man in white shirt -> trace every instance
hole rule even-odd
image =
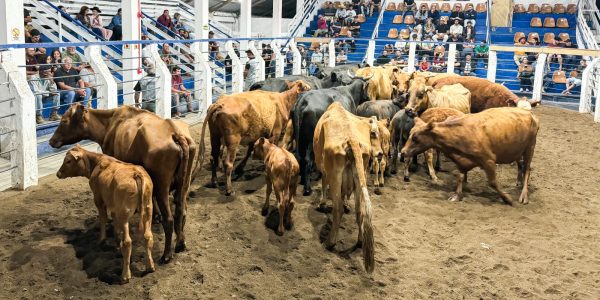
[[[314,53],[311,56],[309,68],[309,75],[311,75],[315,74],[319,67],[322,65],[324,57],[322,52],[321,54],[321,52],[320,48],[316,48]]]
[[[464,26],[460,25],[460,21],[457,19],[455,19],[454,22],[455,23],[451,26],[450,27],[449,31],[451,35],[453,35],[462,36],[463,32],[463,27]]]
[[[247,92],[252,85],[253,84],[258,81],[259,62],[255,57],[252,51],[247,49],[246,54],[248,59],[249,59],[246,64],[244,72],[245,82],[245,86],[244,90]]]

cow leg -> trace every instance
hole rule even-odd
[[[441,151],[436,149],[436,158],[435,171],[440,172],[438,171],[442,171],[441,164]]]
[[[102,203],[97,203],[97,208],[99,212],[100,233],[99,242],[101,243],[105,241],[106,239],[106,233],[107,213],[106,206]]]
[[[380,163],[380,187],[384,187],[384,180],[387,164],[387,157],[386,159],[385,157],[381,159],[379,165]]]
[[[235,192],[233,191],[232,184],[232,176],[233,166],[241,138],[230,136],[226,142],[227,146],[227,154],[225,162],[226,187],[225,196],[233,196]]]
[[[174,221],[169,202],[169,191],[170,183],[157,182],[155,185],[156,189],[156,193],[157,201],[162,217],[162,222],[163,228],[165,235],[165,242],[164,251],[162,256],[159,260],[159,264],[166,264],[170,262],[173,256],[172,247],[172,238],[174,226]]]
[[[266,197],[265,202],[261,211],[261,215],[264,216],[265,216],[268,214],[270,201],[269,199],[272,192],[272,181],[267,176],[266,183],[267,188],[266,191]]]
[[[466,177],[466,172],[463,172],[465,173],[459,171],[457,174],[457,184],[455,194],[454,194],[447,200],[452,201],[462,201],[463,195],[463,187],[464,181]]]
[[[321,198],[317,211],[324,213],[327,213],[331,211],[327,208],[327,201],[330,196],[330,193],[328,184],[327,180],[327,176],[325,172],[322,172],[321,180],[322,182],[322,189]]]
[[[409,171],[414,173],[415,172],[419,169],[418,159],[418,155],[414,155],[411,161],[412,161],[412,164],[410,165],[410,169]]]
[[[438,176],[437,178],[435,170],[433,164],[433,149],[429,149],[425,151],[425,155],[427,163],[429,174],[434,184],[439,182]]]
[[[153,195],[152,199],[153,203],[153,207],[155,208],[153,212],[153,222],[156,224],[160,224],[161,222],[161,215],[159,210],[158,207],[157,201],[155,196]]]
[[[295,201],[294,199],[296,194],[297,180],[298,180],[297,176],[292,176],[290,183],[289,181],[288,190],[288,202],[285,213],[286,213],[285,218],[285,229],[287,230],[291,230],[293,226],[292,213],[293,209],[295,205]]]
[[[523,183],[524,164],[524,160],[523,158],[519,158],[521,159],[517,160],[518,173],[517,180],[517,187],[522,187]]]
[[[311,181],[310,176],[312,172],[312,166],[314,161],[311,156],[312,156],[312,151],[311,147],[308,147],[305,153],[304,162],[305,160],[304,177],[304,190],[303,194],[304,196],[308,196],[312,194]]]
[[[341,184],[342,176],[341,172],[344,172],[343,169],[337,173],[332,174],[328,175],[329,188],[333,201],[333,217],[331,229],[325,244],[326,249],[333,252],[337,239],[337,235],[339,228],[343,212],[343,201],[341,193]],[[343,166],[343,162],[330,162],[328,170],[332,170],[334,164],[338,163],[338,166]]]
[[[236,180],[237,179],[244,175],[244,169],[247,162],[252,153],[254,145],[254,143],[250,143],[248,146],[246,155],[245,156],[235,169]]]
[[[175,205],[174,226],[176,237],[175,252],[177,253],[185,251],[187,247],[186,246],[185,241],[184,228],[186,216],[186,205],[185,200],[181,192],[175,192],[174,199]]]
[[[122,261],[123,263],[122,268],[121,283],[127,283],[131,278],[130,264],[130,260],[132,249],[132,241],[129,232],[129,225],[127,221],[127,216],[118,216],[116,221],[117,221],[115,225],[120,227],[120,230],[122,234],[121,239],[121,244]]]
[[[282,190],[282,186],[278,186],[275,193],[276,194],[278,210],[279,214],[279,224],[276,233],[277,235],[282,236],[284,233],[284,219],[285,215],[286,203],[284,192],[285,187]],[[281,181],[281,178],[277,180]]]
[[[211,166],[211,182],[205,187],[212,188],[217,188],[217,169],[218,169],[221,152],[221,140],[218,136],[214,135],[216,136],[211,135],[211,159],[212,157]]]
[[[379,179],[380,163],[378,159],[379,158],[374,157],[376,158],[372,159],[372,164],[374,171],[375,176],[374,183],[375,187],[374,192],[376,195],[381,195],[381,191],[379,189]]]
[[[410,173],[410,165],[412,160],[411,157],[407,157],[404,162],[404,181],[406,182],[410,182],[409,171]]]
[[[156,270],[154,261],[152,255],[152,249],[154,244],[152,230],[152,217],[153,207],[143,207],[144,211],[144,216],[143,223],[144,237],[146,244],[146,272],[153,272]]]
[[[528,184],[530,175],[530,171],[531,163],[535,148],[535,144],[534,144],[525,151],[523,164],[524,176],[523,187],[519,200],[522,204],[528,204]]]
[[[391,170],[391,174],[397,174],[397,169],[398,151],[398,146],[395,145],[395,143],[392,143],[392,153]]]
[[[512,205],[512,201],[511,197],[500,189],[497,183],[496,176],[496,163],[492,161],[489,161],[488,163],[483,166],[483,168],[487,176],[489,185],[493,188],[498,192],[505,203],[509,205]]]

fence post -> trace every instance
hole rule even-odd
[[[488,62],[487,67],[488,65],[487,76],[487,80],[491,82],[495,82],[496,78],[497,64],[497,52],[494,50],[490,50],[488,54]]]
[[[275,74],[274,74],[276,78],[284,76],[284,70],[286,63],[286,59],[285,55],[280,48],[279,43],[279,42],[275,40],[271,42],[271,46],[275,55]]]
[[[541,100],[542,98],[542,94],[541,96],[542,91],[544,75],[544,71],[546,66],[547,53],[540,53],[537,59],[536,64],[535,71],[533,88],[532,99],[537,100]]]
[[[291,48],[292,54],[293,52],[293,61],[292,74],[295,75],[301,75],[302,65],[302,58],[301,54],[298,49],[295,40],[292,40],[289,44]]]
[[[105,63],[101,54],[100,46],[93,45],[87,47],[85,50],[85,55],[96,74],[96,80],[99,86],[97,88],[97,109],[110,109],[118,107],[117,92],[118,90],[116,81]]]
[[[454,65],[456,61],[456,44],[452,43],[450,44],[449,45],[448,58],[447,69],[447,73],[454,73]]]
[[[415,71],[415,67],[416,47],[416,43],[414,42],[409,42],[409,54],[407,70],[409,73]]]
[[[374,40],[369,40],[368,46],[366,54],[366,61],[369,66],[373,66],[374,65],[375,57],[375,52],[376,44]]]
[[[207,111],[208,107],[212,102],[212,77],[211,79],[212,70],[208,61],[208,56],[201,52],[201,44],[197,42],[191,45],[191,49],[196,63],[194,73],[194,90],[195,88],[194,97],[197,102],[198,100],[198,109],[200,117]]]
[[[232,93],[238,93],[243,92],[244,84],[243,69],[243,65],[240,60],[240,59],[234,50],[232,41],[227,41],[225,45],[226,50],[231,60],[232,70]]]
[[[156,84],[157,91],[156,92],[156,109],[155,113],[159,116],[163,118],[167,119],[171,118],[171,75],[167,66],[163,60],[162,60],[158,51],[158,45],[156,44],[149,45],[151,53],[151,57],[155,64],[156,75],[157,79]]]
[[[0,81],[4,83],[0,85],[0,94],[14,99],[9,111],[1,113],[1,115],[9,115],[13,114],[11,127],[14,128],[14,138],[8,144],[13,144],[14,150],[10,156],[11,160],[11,165],[15,167],[11,172],[11,184],[13,188],[23,190],[38,183],[38,171],[36,125],[35,120],[35,97],[29,86],[25,76],[19,69],[16,63],[11,57],[12,50],[2,54],[0,73]]]
[[[591,105],[593,93],[592,89],[591,82],[594,78],[593,73],[594,69],[599,62],[600,62],[600,58],[594,58],[588,65],[584,70],[582,76],[582,82],[580,98],[579,109],[579,113],[587,113],[591,112]]]
[[[333,39],[331,39],[328,44],[328,59],[329,57],[328,66],[331,67],[335,67],[336,65],[335,46],[335,40]]]
[[[258,77],[258,81],[264,81],[266,76],[265,71],[265,62],[261,55],[261,54],[257,49],[254,41],[248,41],[248,46],[249,50],[251,50],[255,57],[255,58],[259,63]]]

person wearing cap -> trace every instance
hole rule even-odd
[[[63,103],[69,105],[77,100],[82,100],[84,106],[87,105],[91,95],[91,89],[85,87],[83,80],[80,78],[79,73],[72,65],[72,59],[69,57],[65,57],[61,68],[57,69],[54,74],[54,79],[60,91],[60,98]]]
[[[134,88],[135,93],[134,96],[135,102],[137,107],[140,107],[149,111],[155,112],[156,106],[156,82],[155,67],[153,63],[147,62],[145,69],[146,75],[139,80],[136,84]],[[140,95],[141,97],[141,103],[140,100]]]
[[[58,107],[60,98],[56,84],[52,77],[51,67],[46,65],[42,65],[39,70],[40,78],[29,83],[36,98],[36,123],[41,124],[45,122],[42,116],[43,102],[51,101],[52,105],[52,111],[49,120],[52,121],[56,121],[60,120],[60,116],[58,114]]]
[[[112,41],[117,41],[122,39],[122,10],[123,9],[119,8],[116,15],[115,14],[111,20],[111,22],[107,27],[107,29],[113,30],[113,34],[111,38]]]
[[[100,16],[101,10],[97,7],[93,7],[92,10],[92,14],[90,17],[90,25],[92,29],[93,30],[103,37],[104,40],[110,40],[111,37],[113,33],[113,31],[109,29],[103,27],[103,23],[101,15]]]
[[[250,50],[246,50],[246,53],[248,60],[245,67],[244,72],[245,82],[245,86],[244,91],[248,91],[251,86],[256,82],[259,81],[258,75],[259,69],[259,62],[255,57],[252,51]]]
[[[176,119],[177,118],[180,117],[180,112],[179,114],[178,108],[180,105],[180,99],[185,99],[187,106],[187,111],[191,113],[193,110],[192,103],[191,92],[185,88],[181,74],[181,69],[177,66],[172,67],[172,78],[171,82],[172,84],[171,91],[172,113]]]

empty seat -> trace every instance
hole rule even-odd
[[[404,19],[404,24],[410,25],[415,24],[415,20],[413,16],[411,15],[406,15],[406,17]]]
[[[554,83],[566,83],[566,75],[564,71],[560,70],[556,70],[553,74],[552,79]]]
[[[399,11],[406,11],[406,7],[404,3],[398,3],[396,6],[396,10]]]
[[[575,14],[577,10],[577,8],[576,4],[568,4],[566,12],[569,14]]]
[[[544,43],[550,44],[551,43],[555,40],[555,34],[551,32],[549,32],[544,34]]]
[[[395,24],[401,24],[403,20],[403,19],[402,15],[396,15],[394,18],[392,23]]]
[[[451,8],[449,3],[443,3],[441,7],[441,11],[444,12],[450,12],[451,10]]]
[[[560,33],[559,35],[559,39],[562,41],[567,41],[565,40],[570,39],[570,35],[567,33]]]
[[[533,17],[530,22],[530,27],[542,27],[542,23],[541,18],[537,17]]]
[[[476,6],[476,11],[480,13],[486,12],[487,10],[487,8],[485,4],[483,3],[478,3]]]
[[[410,30],[407,28],[403,28],[405,29],[401,29],[400,32],[399,37],[404,39],[408,39],[410,36]]]
[[[561,14],[565,13],[566,10],[564,5],[562,4],[555,4],[553,9],[553,13],[557,14]]]
[[[387,37],[391,39],[395,39],[398,38],[398,30],[395,28],[393,28],[389,30],[388,35]]]
[[[366,22],[366,18],[363,14],[359,14],[357,17],[357,21],[360,23],[362,23]]]
[[[552,17],[546,17],[544,20],[543,26],[548,28],[552,28],[556,27],[555,19]]]
[[[537,38],[539,42],[539,34],[536,32],[532,32],[528,34],[527,42],[531,43],[535,43],[534,38]]]
[[[387,7],[386,10],[391,11],[397,10],[396,9],[396,4],[394,2],[390,2]]]
[[[538,5],[536,4],[530,4],[527,11],[530,13],[539,13],[540,11],[540,9]]]
[[[557,27],[562,28],[568,28],[570,27],[567,19],[565,18],[558,18],[557,23]]]
[[[524,6],[523,4],[515,4],[513,9],[513,13],[523,13],[527,12],[527,11]],[[483,4],[482,2],[481,4]],[[479,7],[479,4],[478,5]]]
[[[550,4],[542,4],[540,12],[546,14],[552,13],[552,8]]]
[[[516,32],[514,36],[514,42],[517,43],[520,39],[521,37],[525,37],[525,34],[522,32]]]

